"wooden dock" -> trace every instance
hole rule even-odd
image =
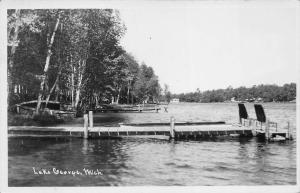
[[[93,127],[93,111],[89,111],[89,114],[84,114],[84,122],[82,127],[41,127],[19,126],[12,126],[8,128],[8,132],[9,136],[35,136],[42,137],[40,136],[49,137],[79,137],[87,139],[90,138],[120,138],[130,136],[167,136],[171,139],[190,139],[195,140],[225,138],[242,138],[246,137],[249,138],[254,136],[269,141],[278,141],[291,140],[292,138],[289,123],[287,129],[279,129],[277,123],[271,122],[265,118],[265,115],[262,107],[256,107],[257,113],[263,113],[256,119],[250,119],[243,104],[239,105],[240,123],[236,124],[227,124],[221,121],[217,122],[176,122],[172,116],[169,123],[146,123],[124,124],[119,124],[119,126],[109,127],[104,126],[100,127]]]
[[[145,135],[158,136],[160,135],[172,137],[171,133],[174,132],[173,139],[204,139],[211,138],[234,137],[252,137],[253,135],[251,129],[244,127],[231,125],[227,124],[191,125],[178,125],[174,124],[174,129],[171,129],[170,125],[154,125],[154,124],[147,126],[120,125],[120,127],[94,127],[88,129],[88,138],[121,138],[127,136],[138,136]],[[84,137],[84,127],[40,127],[18,126],[9,127],[8,132],[9,136],[33,136],[56,137]]]
[[[258,121],[255,119],[241,119],[241,124],[242,126],[250,128],[252,131],[254,136],[263,139],[265,139],[269,141],[274,141],[291,140],[293,139],[293,137],[291,133],[289,122],[288,121],[287,126],[285,129],[281,128],[278,128],[278,124],[276,122],[272,122],[268,120],[266,122],[262,122]]]

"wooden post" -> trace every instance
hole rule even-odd
[[[175,126],[175,118],[172,116],[170,119],[170,137],[172,140],[175,136],[175,130],[174,132]]]
[[[269,121],[267,118],[265,125],[266,123],[265,128],[265,139],[268,140],[269,140],[270,135],[269,134]]]
[[[20,111],[20,107],[21,106],[17,105],[17,112],[19,115]]]
[[[84,114],[84,139],[87,139],[88,137],[88,114]]]
[[[261,122],[259,121],[261,129],[262,131],[262,128],[263,122]]]
[[[89,127],[90,129],[93,128],[93,111],[89,111]]]
[[[287,125],[288,133],[287,134],[287,138],[290,139],[290,122],[288,120]]]

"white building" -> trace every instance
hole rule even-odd
[[[171,99],[170,103],[179,103],[180,102],[178,98],[175,98]]]

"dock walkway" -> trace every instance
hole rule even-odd
[[[173,131],[174,133],[174,139],[181,139],[194,138],[196,139],[205,138],[232,137],[252,137],[252,130],[248,128],[236,125],[224,124],[195,125],[178,125],[177,126],[175,122]],[[162,135],[171,137],[172,131],[170,125],[156,125],[144,126],[120,125],[120,127],[94,127],[88,129],[88,138],[112,138],[128,136],[149,135]],[[34,136],[71,137],[84,137],[84,127],[44,127],[16,126],[12,126],[8,128],[8,132],[9,136]]]

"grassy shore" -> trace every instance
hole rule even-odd
[[[8,113],[8,126],[49,126],[63,123],[64,121],[60,119],[57,119],[55,116],[46,114],[36,115],[32,117],[32,116],[16,114],[12,113]]]

